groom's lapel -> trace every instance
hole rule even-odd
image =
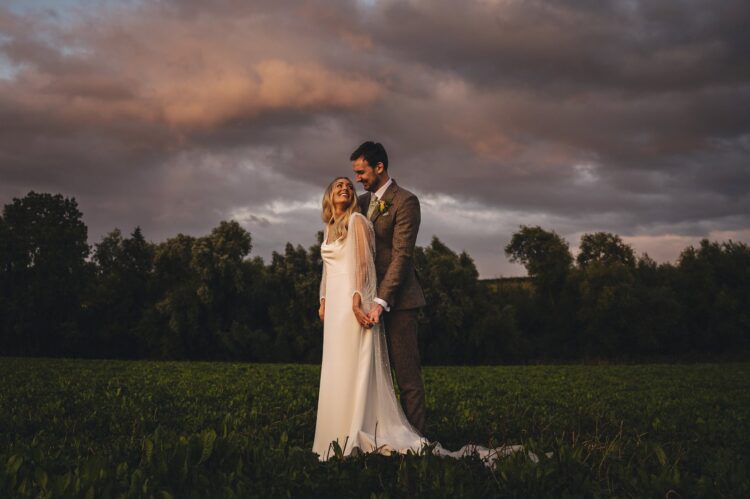
[[[386,204],[391,204],[392,209],[392,200],[396,193],[398,188],[394,179],[391,184],[387,189],[383,196],[382,201],[386,201]],[[374,223],[375,221],[381,214],[380,210],[376,208],[370,220]],[[369,198],[368,200],[368,206],[369,204]]]

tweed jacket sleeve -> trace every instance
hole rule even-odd
[[[419,202],[416,196],[410,193],[401,202],[394,206],[394,218],[392,242],[391,261],[378,287],[378,297],[390,304],[394,303],[400,288],[413,271],[412,261],[419,227],[421,219],[421,214]]]

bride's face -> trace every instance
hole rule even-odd
[[[354,200],[354,188],[352,183],[347,179],[342,178],[335,181],[333,188],[333,198],[332,200],[335,205],[340,205],[347,208]]]

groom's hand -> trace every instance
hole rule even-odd
[[[383,311],[383,306],[375,302],[372,306],[369,314],[369,318],[372,323],[377,324],[380,322],[380,317]]]

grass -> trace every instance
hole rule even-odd
[[[457,460],[426,455],[390,456],[369,455],[320,463],[310,450],[314,433],[319,367],[308,365],[265,365],[232,363],[0,358],[0,497],[297,497],[301,496],[388,497],[428,496],[433,497],[750,497],[750,363],[568,366],[428,367],[424,369],[428,408],[427,437],[453,450],[469,442],[489,446],[521,443],[542,458],[536,465],[522,452],[505,459],[490,470],[475,457]]]

